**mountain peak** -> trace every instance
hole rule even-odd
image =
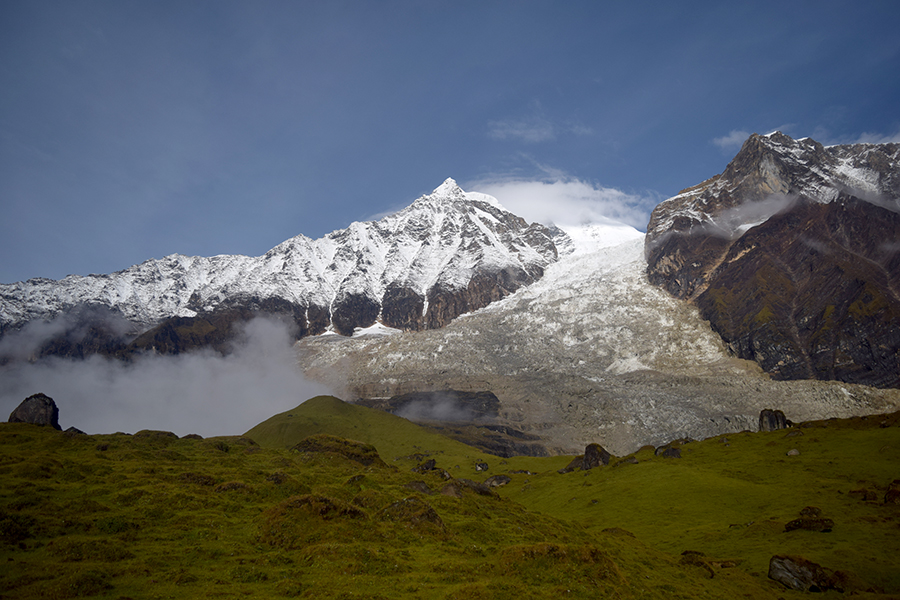
[[[433,190],[432,195],[450,195],[457,191],[462,192],[462,190],[457,183],[453,178],[448,177],[442,184]]]

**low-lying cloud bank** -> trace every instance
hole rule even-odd
[[[83,360],[53,358],[32,363],[15,363],[0,368],[0,418],[6,418],[26,396],[41,392],[53,398],[60,408],[60,423],[63,428],[74,426],[88,433],[134,432],[143,429],[171,430],[180,436],[192,433],[208,436],[241,434],[272,415],[291,409],[311,397],[329,392],[325,387],[305,380],[298,369],[291,331],[281,322],[261,317],[245,324],[232,353],[226,356],[207,351],[178,355],[142,355],[129,364],[98,356]]]

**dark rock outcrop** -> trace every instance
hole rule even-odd
[[[831,532],[834,526],[833,519],[821,517],[821,509],[813,506],[807,506],[800,510],[800,518],[792,520],[785,525],[784,532],[799,530],[818,532]]]
[[[489,485],[462,478],[458,479],[454,479],[444,485],[440,491],[442,495],[459,498],[463,496],[464,493],[469,492],[484,496],[494,497],[498,496]]]
[[[306,438],[291,448],[292,451],[308,453],[317,453],[341,457],[358,463],[364,466],[387,467],[373,445],[326,434],[317,434]]]
[[[485,480],[484,484],[492,488],[504,486],[511,482],[511,478],[507,475],[500,474],[492,476]]]
[[[889,485],[888,489],[884,497],[884,504],[900,504],[900,480],[894,480]]]
[[[770,560],[768,577],[791,589],[800,591],[821,592],[834,589],[844,591],[837,586],[839,582],[832,572],[818,564],[799,556],[787,555],[775,555]]]
[[[609,464],[612,455],[600,445],[596,443],[591,443],[586,446],[583,458],[582,470],[588,470],[595,467],[605,466]]]
[[[777,379],[828,379],[884,387],[900,387],[900,255],[896,242],[900,237],[900,144],[825,147],[809,139],[795,140],[778,133],[767,136],[752,135],[723,173],[660,204],[652,213],[645,244],[649,280],[679,298],[691,300],[738,357],[754,360]]]
[[[785,525],[785,532],[797,530],[801,530],[817,532],[831,532],[835,524],[832,519],[824,518],[813,518],[807,517],[793,520],[789,522]]]
[[[779,410],[764,409],[760,412],[759,419],[759,432],[768,432],[787,428],[787,420],[783,412]]]
[[[26,398],[9,416],[8,422],[13,423],[28,423],[38,425],[47,425],[57,430],[61,430],[58,419],[59,417],[59,411],[57,406],[53,399],[42,393],[38,393]]]
[[[559,470],[559,473],[564,474],[578,469],[586,471],[596,467],[605,466],[609,464],[612,455],[600,445],[596,443],[591,443],[586,446],[584,454],[577,456],[564,468]]]

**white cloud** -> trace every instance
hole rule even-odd
[[[569,226],[616,221],[644,230],[649,219],[649,211],[657,200],[597,185],[575,178],[568,177],[558,171],[544,169],[548,176],[542,179],[531,179],[508,176],[497,176],[468,183],[465,189],[485,193],[495,197],[508,210],[532,222]]]
[[[741,130],[732,130],[728,135],[716,138],[711,142],[725,151],[739,150],[751,133]]]
[[[232,354],[223,356],[207,351],[174,356],[146,355],[127,363],[96,356],[83,360],[51,358],[28,364],[10,364],[0,369],[3,385],[0,394],[0,407],[8,414],[26,397],[41,391],[54,399],[60,409],[60,423],[63,428],[74,426],[89,433],[133,432],[143,429],[169,430],[179,435],[198,433],[204,436],[241,434],[272,415],[291,409],[310,397],[329,392],[322,386],[306,381],[299,372],[290,333],[284,325],[271,319],[258,318],[245,325],[243,335]]]

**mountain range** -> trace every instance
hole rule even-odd
[[[297,329],[297,338],[332,331],[345,335],[378,322],[397,329],[416,330],[441,327],[461,314],[475,310],[541,278],[545,267],[559,258],[554,239],[566,238],[563,232],[527,222],[503,209],[491,196],[464,191],[450,178],[444,184],[399,212],[371,222],[356,222],[315,241],[301,234],[282,243],[260,257],[225,255],[206,258],[174,255],[148,261],[110,275],[70,276],[61,280],[33,279],[0,287],[0,333],[6,335],[26,329],[30,323],[56,324],[35,351],[38,356],[48,354],[81,356],[98,351],[111,354],[140,350],[174,353],[205,345],[224,345],[232,322],[259,312],[284,316]]]
[[[724,172],[661,203],[652,214],[646,235],[625,225],[589,225],[573,228],[527,223],[487,195],[464,191],[451,179],[397,213],[313,240],[301,235],[281,243],[263,256],[164,257],[108,275],[71,276],[59,281],[40,279],[0,286],[0,362],[53,355],[81,357],[94,353],[123,357],[139,352],[178,353],[205,345],[226,352],[234,324],[261,313],[278,316],[294,329],[301,366],[307,376],[329,384],[344,397],[387,406],[402,394],[446,392],[441,401],[489,391],[499,400],[481,424],[539,437],[550,453],[570,452],[598,440],[621,455],[645,444],[754,428],[760,409],[777,406],[795,420],[894,411],[900,398],[900,145],[828,146],[776,133],[751,136]],[[439,421],[460,406],[418,412],[421,419]]]

